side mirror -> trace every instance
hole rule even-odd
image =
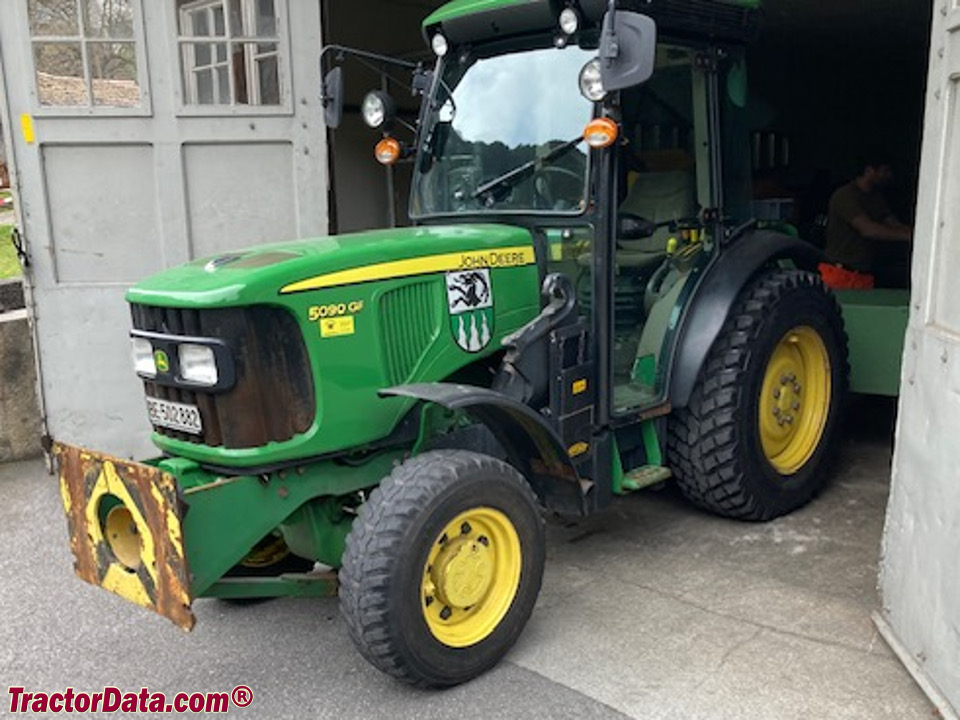
[[[328,128],[336,129],[342,120],[343,106],[343,76],[342,67],[338,66],[333,69],[324,77],[322,89],[322,100],[325,122]]]
[[[619,90],[645,82],[652,76],[655,64],[657,33],[656,22],[651,18],[642,14],[626,11],[608,11],[604,17],[599,54],[601,61],[601,80],[604,90],[609,91]]]

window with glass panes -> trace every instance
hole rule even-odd
[[[282,85],[281,54],[278,13],[280,0],[177,0],[184,98],[187,105],[230,105],[275,106],[284,104],[286,93]]]
[[[29,0],[28,7],[37,99],[41,107],[86,108],[104,107],[121,108],[139,108],[142,102],[135,23],[139,8],[133,0]]]

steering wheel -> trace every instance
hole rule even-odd
[[[565,197],[569,197],[569,193],[557,192],[564,187],[568,189],[578,187],[581,194],[584,181],[583,174],[562,166],[547,166],[537,169],[532,178],[533,186],[535,190],[535,204],[546,209],[564,209],[556,207],[558,202],[565,202]]]

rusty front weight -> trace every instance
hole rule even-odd
[[[56,442],[53,447],[59,470],[61,496],[66,514],[76,573],[80,578],[160,614],[186,630],[191,630],[196,620],[191,610],[190,575],[184,551],[182,528],[182,506],[176,478],[152,466],[121,459]]]

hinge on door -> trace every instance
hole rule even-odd
[[[28,253],[27,253],[24,240],[18,228],[14,227],[11,234],[10,240],[13,245],[21,265],[25,268],[30,267],[30,261]]]

